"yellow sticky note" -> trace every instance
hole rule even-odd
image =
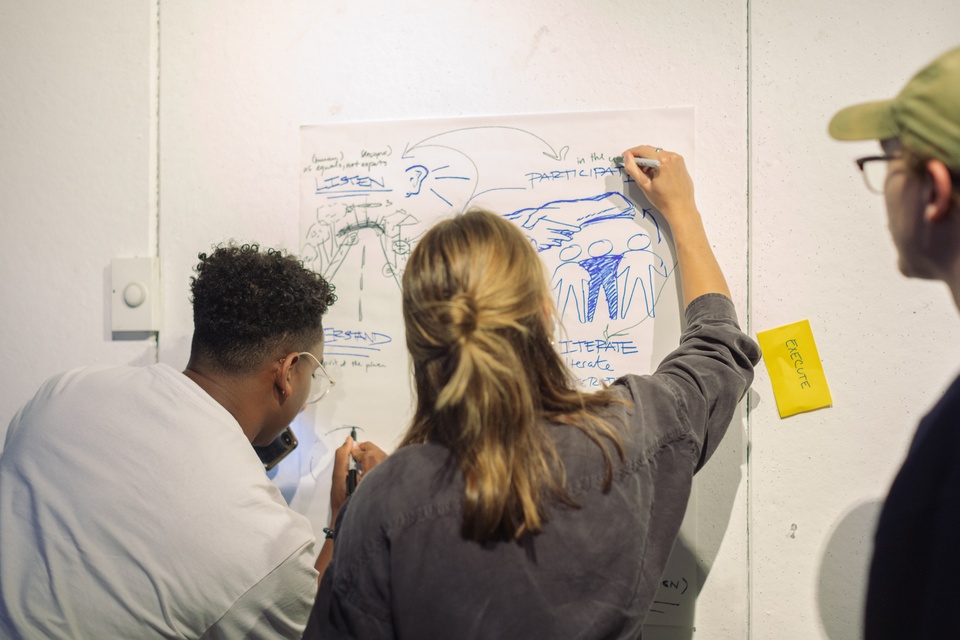
[[[808,319],[792,324],[762,332],[758,332],[757,336],[765,364],[769,373],[780,417],[784,418],[800,413],[829,406],[833,403]]]

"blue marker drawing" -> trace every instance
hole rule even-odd
[[[333,327],[324,327],[324,358],[335,357],[368,358],[381,352],[383,347],[389,344],[393,341],[392,337],[385,333],[376,331],[354,330],[346,330]]]
[[[405,197],[410,197],[414,195],[418,195],[421,191],[423,181],[426,179],[430,172],[425,166],[419,164],[408,167],[405,171],[410,182],[409,190],[405,193]]]
[[[508,219],[518,223],[540,252],[557,247],[570,240],[585,226],[609,220],[623,219],[632,220],[636,213],[636,207],[620,192],[606,192],[593,196],[574,199],[553,200],[538,206],[517,210],[504,216]]]
[[[586,305],[589,276],[585,269],[580,265],[578,259],[582,254],[582,248],[577,244],[565,246],[559,253],[561,263],[553,272],[552,281],[561,321],[566,318],[572,305],[572,312],[580,324],[586,321]]]
[[[330,198],[338,198],[360,196],[365,196],[377,193],[390,193],[393,189],[386,188],[386,184],[383,178],[378,179],[370,176],[352,175],[341,175],[323,179],[315,178],[316,186],[315,194],[320,195],[325,195]]]
[[[579,262],[580,266],[589,274],[586,305],[585,322],[593,321],[601,289],[605,295],[609,318],[614,321],[619,315],[617,272],[619,263],[622,258],[622,254],[613,253],[613,243],[609,240],[599,240],[592,243],[588,248],[589,257]]]
[[[342,285],[361,292],[355,316],[363,320],[363,290],[375,278],[391,279],[399,291],[406,258],[428,225],[420,221],[439,212],[460,213],[477,201],[491,210],[507,211],[503,216],[520,227],[544,260],[561,320],[579,325],[599,323],[598,334],[615,337],[656,316],[657,301],[674,268],[656,215],[626,197],[622,168],[610,165],[603,153],[585,153],[568,161],[569,147],[517,126],[463,126],[407,140],[400,155],[381,154],[359,161],[342,152],[314,153],[312,158],[329,159],[339,173],[328,169],[325,176],[313,178],[316,195],[329,204],[317,207],[316,222],[310,227],[303,256],[318,271],[336,283],[345,262],[356,279]],[[401,194],[402,207],[393,201],[395,191]]]
[[[401,157],[408,161],[416,159],[420,165],[430,166],[424,158],[446,158],[460,168],[460,185],[455,187],[448,185],[436,188],[434,195],[463,212],[470,207],[480,195],[498,190],[526,190],[529,185],[521,173],[503,172],[501,176],[511,174],[510,183],[504,183],[502,177],[496,180],[490,178],[502,165],[501,160],[529,163],[532,158],[554,166],[565,161],[569,149],[568,145],[555,145],[532,131],[512,126],[487,125],[462,127],[439,132],[406,145]],[[490,149],[502,150],[491,156]],[[490,162],[498,163],[498,167],[491,166]]]
[[[623,254],[618,271],[618,284],[623,294],[621,302],[620,319],[628,318],[629,312],[639,285],[647,317],[654,318],[656,301],[663,284],[670,274],[670,270],[664,260],[650,249],[652,241],[647,234],[639,233],[630,238],[627,243],[628,250]]]
[[[476,207],[499,213],[520,229],[543,262],[543,276],[555,307],[549,328],[552,344],[575,385],[585,393],[593,392],[629,373],[647,374],[676,345],[683,323],[672,240],[663,218],[613,158],[620,153],[624,130],[638,142],[653,140],[682,154],[692,168],[695,125],[692,108],[662,112],[600,112],[389,122],[335,123],[300,127],[298,180],[300,256],[306,266],[330,280],[339,299],[324,316],[324,365],[337,382],[337,392],[300,414],[299,448],[286,461],[301,473],[293,507],[307,513],[316,529],[328,525],[330,466],[350,424],[364,427],[372,441],[390,443],[408,421],[413,406],[402,313],[403,275],[410,256],[425,233],[439,221]]]
[[[611,320],[624,320],[635,316],[634,303],[642,304],[644,318],[654,318],[656,301],[672,269],[655,250],[664,243],[658,221],[650,209],[639,209],[620,192],[610,191],[587,197],[555,200],[539,205],[516,210],[504,216],[520,226],[548,264],[558,264],[552,271],[551,282],[561,319],[575,319],[582,325],[596,320],[598,307],[605,303],[606,309],[602,316]],[[651,234],[641,233],[633,220],[638,217],[651,228]],[[587,255],[583,257],[581,245],[587,246]]]
[[[409,185],[404,197],[409,198],[419,195],[423,192],[424,184],[427,180],[438,181],[450,180],[461,181],[465,183],[472,183],[473,179],[467,176],[459,175],[446,175],[441,172],[450,168],[450,164],[434,168],[432,170],[421,164],[415,164],[406,168],[405,171]],[[448,206],[452,206],[450,200],[432,187],[428,186],[427,189]]]

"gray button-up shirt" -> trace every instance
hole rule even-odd
[[[686,310],[687,327],[678,346],[651,375],[622,377],[611,388],[627,402],[608,406],[604,415],[613,425],[624,425],[625,461],[617,460],[611,489],[603,492],[604,463],[599,448],[573,427],[558,425],[550,431],[566,469],[568,493],[582,506],[575,509],[552,503],[542,532],[523,541],[479,544],[460,537],[463,483],[459,468],[445,448],[432,444],[409,446],[397,451],[368,474],[341,512],[333,558],[323,578],[306,637],[339,638],[617,638],[636,638],[648,611],[685,512],[694,474],[712,454],[730,424],[739,400],[750,385],[760,353],[755,343],[739,330],[732,301],[717,293],[695,299]]]

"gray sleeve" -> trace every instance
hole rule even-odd
[[[681,336],[679,347],[666,356],[652,376],[659,387],[671,393],[675,401],[681,428],[688,429],[693,440],[699,444],[700,455],[696,470],[700,469],[716,448],[733,418],[739,402],[753,381],[754,367],[761,355],[758,345],[739,329],[733,302],[724,295],[714,293],[701,296],[690,303],[685,314],[687,325]]]
[[[389,553],[380,534],[372,534],[363,543],[357,536],[347,535],[335,540],[333,557],[322,578],[316,600],[303,636],[303,640],[324,640],[366,638],[390,639],[394,637],[393,622],[390,607],[390,572]],[[342,531],[353,495],[344,504],[341,508],[335,528],[338,532]],[[346,531],[367,532],[380,530],[372,523],[361,523],[355,526],[348,526]],[[369,488],[371,478],[367,478],[364,490]]]

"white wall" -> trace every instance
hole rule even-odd
[[[754,388],[760,397],[750,414],[751,451],[750,486],[751,638],[826,638],[833,640],[858,637],[865,574],[878,508],[909,444],[916,423],[957,372],[958,316],[944,285],[905,280],[897,271],[895,251],[887,233],[883,198],[867,191],[852,159],[878,151],[876,143],[839,143],[826,136],[827,122],[840,107],[895,95],[911,75],[943,51],[959,44],[960,3],[950,0],[915,3],[869,0],[805,3],[758,0],[751,2],[751,326],[755,332],[809,317],[833,396],[834,408],[779,420],[766,370],[761,368]]]
[[[65,369],[92,363],[148,363],[157,359],[156,340],[112,341],[109,320],[109,268],[111,257],[156,256],[155,155],[151,137],[155,114],[155,14],[152,3],[106,0],[69,2],[0,0],[0,236],[5,248],[0,254],[0,363],[0,433],[4,433],[14,413],[46,378]]]
[[[830,114],[851,102],[894,94],[913,71],[956,41],[960,6],[953,0],[930,0],[922,9],[889,0],[798,3],[781,0],[724,0],[659,4],[645,0],[480,2],[299,0],[284,3],[169,0],[0,1],[0,227],[6,250],[0,256],[0,424],[4,425],[44,378],[67,367],[88,363],[186,362],[190,334],[189,277],[198,252],[229,238],[297,249],[299,125],[306,123],[696,105],[698,200],[739,306],[753,332],[809,317],[832,386],[835,407],[785,420],[778,419],[764,368],[759,368],[745,434],[734,429],[701,477],[701,554],[706,576],[697,611],[697,638],[759,639],[856,638],[863,575],[873,517],[919,418],[958,367],[950,346],[958,336],[956,314],[942,286],[906,281],[897,274],[880,199],[865,191],[851,159],[872,146],[831,142],[825,132]],[[164,317],[159,342],[110,340],[107,279],[110,257],[158,254],[163,266]]]
[[[205,3],[177,0],[161,4],[161,237],[168,315],[160,344],[162,360],[185,364],[191,327],[186,285],[198,250],[229,237],[298,247],[300,125],[335,122],[695,105],[700,198],[740,308],[746,310],[747,197],[746,8],[742,2],[706,0],[672,6],[634,0],[493,2],[383,1],[373,2]],[[744,638],[747,626],[746,497],[744,440],[736,429],[713,465],[705,472],[700,495],[704,521],[700,529],[701,562],[709,572],[697,607],[698,625],[719,637]],[[623,148],[643,142],[623,130]]]

